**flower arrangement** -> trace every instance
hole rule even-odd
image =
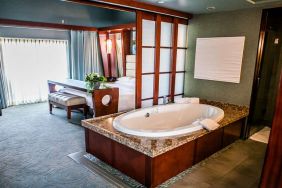
[[[99,89],[101,83],[102,83],[106,82],[106,78],[104,76],[100,76],[96,73],[91,73],[87,74],[85,78],[86,86],[87,89],[89,93],[93,92],[94,89]]]

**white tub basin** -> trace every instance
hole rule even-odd
[[[168,105],[160,105],[131,111],[127,113],[123,114],[119,116],[114,119],[113,124],[114,128],[119,131],[130,135],[153,138],[168,137],[175,136],[179,136],[187,134],[192,133],[203,128],[199,123],[194,123],[200,120],[207,119],[211,119],[218,122],[224,117],[224,111],[220,108],[209,105],[201,104],[170,104]]]

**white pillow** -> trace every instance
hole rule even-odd
[[[124,81],[133,81],[131,80],[135,81],[135,79],[131,77],[121,77],[116,80],[123,82]]]

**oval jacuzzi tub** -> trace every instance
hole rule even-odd
[[[131,111],[114,118],[113,125],[115,129],[126,134],[137,136],[153,138],[168,137],[175,136],[179,136],[191,133],[198,130],[203,129],[201,125],[198,122],[204,119],[211,119],[218,122],[224,117],[224,111],[220,108],[209,105],[201,104],[170,104],[166,105],[160,105]]]

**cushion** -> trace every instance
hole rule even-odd
[[[72,94],[59,92],[53,92],[55,93],[50,93],[48,96],[49,101],[51,101],[55,102],[64,106],[72,106],[77,105],[86,104],[86,99],[83,97],[77,96]]]

